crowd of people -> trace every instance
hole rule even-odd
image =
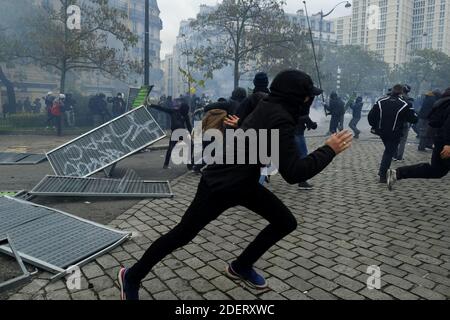
[[[228,129],[257,130],[279,130],[279,161],[277,170],[289,184],[299,184],[300,188],[311,188],[307,181],[324,170],[337,156],[351,147],[354,138],[359,138],[361,132],[357,126],[362,117],[363,97],[353,94],[346,104],[335,92],[330,94],[330,103],[324,106],[327,114],[331,115],[330,136],[320,148],[309,154],[305,139],[304,131],[317,129],[318,125],[309,116],[314,100],[324,92],[315,86],[310,76],[299,70],[287,70],[278,74],[270,85],[266,74],[258,73],[254,79],[255,90],[249,95],[243,88],[236,88],[229,99],[221,98],[203,108],[203,130],[215,129],[223,132]],[[253,266],[269,248],[297,228],[297,221],[288,208],[270,191],[263,186],[268,180],[267,174],[270,163],[249,164],[247,156],[245,164],[195,164],[201,166],[201,179],[194,199],[178,225],[153,243],[138,262],[129,268],[121,267],[118,274],[122,300],[138,300],[140,284],[155,265],[175,250],[189,243],[207,224],[216,219],[229,208],[240,205],[252,210],[270,222],[239,256],[225,268],[225,272],[231,279],[243,281],[253,288],[262,290],[268,286],[266,280]],[[444,177],[450,171],[450,88],[440,97],[434,92],[425,96],[420,110],[415,109],[415,100],[409,97],[411,86],[397,84],[374,104],[369,113],[368,118],[372,133],[379,136],[385,147],[378,174],[381,183],[386,183],[390,190],[398,180],[413,178],[435,179]],[[394,170],[390,168],[393,159],[402,160],[411,125],[418,131],[420,139],[432,139],[419,145],[419,150],[433,148],[432,162],[404,167]],[[149,107],[171,114],[172,129],[184,128],[191,131],[191,121],[189,117],[189,105],[180,101],[174,108],[155,105]],[[344,128],[344,116],[349,109],[353,115],[349,125],[354,134]],[[168,166],[173,148],[178,141],[172,141],[163,166]],[[224,147],[224,160],[227,151]]]
[[[23,101],[19,99],[16,103],[16,107],[15,108],[11,108],[11,106],[7,103],[3,103],[2,108],[3,118],[6,119],[10,114],[17,113],[31,113],[36,114],[41,113],[42,109],[42,103],[40,98],[36,98],[32,103],[30,97],[26,97]]]

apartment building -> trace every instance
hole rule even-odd
[[[438,50],[450,55],[450,0],[353,0],[352,15],[336,19],[337,27],[336,32],[339,45],[349,44],[343,41],[347,31],[344,31],[344,20],[350,20],[351,28],[350,44],[362,46],[367,49],[378,53],[388,63],[393,66],[409,61],[414,50],[428,48]]]

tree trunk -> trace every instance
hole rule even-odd
[[[16,99],[14,87],[13,83],[7,78],[3,71],[2,67],[0,65],[0,81],[5,85],[7,92],[8,104],[9,108],[8,108],[10,113],[15,113],[16,111]]]
[[[236,55],[234,61],[234,89],[238,88],[239,87],[240,77],[240,70],[239,68],[240,60],[238,56],[239,55]]]
[[[64,93],[65,91],[66,74],[67,72],[65,67],[65,63],[61,72],[60,85],[60,93]]]

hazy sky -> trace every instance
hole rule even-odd
[[[221,1],[215,0],[158,0],[158,4],[161,11],[161,20],[162,18],[164,28],[161,33],[162,47],[161,54],[161,58],[164,58],[165,54],[171,52],[172,48],[175,43],[180,21],[188,18],[195,17],[199,10],[200,4],[214,5]],[[322,9],[326,12],[332,9],[337,3],[341,2],[341,0],[307,0],[308,12],[310,15],[318,12]],[[302,0],[287,0],[286,11],[294,13],[298,10],[304,7]],[[330,17],[342,16],[350,13],[352,9],[346,9],[344,5],[340,5]]]

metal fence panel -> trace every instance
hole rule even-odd
[[[42,154],[29,154],[25,153],[21,154],[13,153],[0,153],[0,165],[33,165],[38,164],[46,160],[46,156]]]
[[[56,175],[70,177],[87,177],[106,168],[164,138],[165,134],[158,124],[144,106],[125,114],[77,138],[58,148],[47,153],[47,157],[51,164]]]
[[[129,237],[129,233],[121,232],[112,229],[68,214],[60,211],[21,200],[8,197],[0,197],[0,238],[4,238],[7,233],[20,255],[25,261],[53,272],[61,272],[71,266],[86,262],[105,250],[124,241]],[[11,254],[10,250],[4,246],[0,246],[0,251]],[[11,210],[14,206],[15,210]]]
[[[138,198],[172,197],[173,195],[169,181],[148,181],[140,180],[132,173],[121,179],[91,178],[63,177],[47,176],[30,191],[30,195],[41,196],[62,196],[99,197],[140,197]]]
[[[32,154],[22,153],[0,153],[0,164],[6,164],[15,163],[31,155]]]

